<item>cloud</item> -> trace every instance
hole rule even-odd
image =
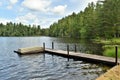
[[[0,2],[0,6],[2,6],[2,2]]]
[[[86,3],[86,1],[88,5],[89,2],[97,2],[99,0],[70,0],[70,2],[74,3],[78,3],[82,2]]]
[[[38,20],[37,16],[31,13],[27,13],[27,14],[22,16],[18,16],[15,20],[17,23],[21,22],[21,23],[29,25],[27,24],[34,24],[39,25],[40,21]]]
[[[13,8],[13,4],[14,5],[19,1],[17,0],[9,0],[9,5],[7,7],[8,11],[9,10]]]
[[[49,27],[49,25],[54,21],[52,20],[56,21],[52,18],[53,19],[49,18],[49,19],[46,17],[41,17],[35,14],[29,13],[26,14],[22,16],[18,16],[15,20],[15,22],[19,23],[20,22],[27,25],[31,24],[31,25],[35,24],[36,25],[41,25],[43,27],[41,28],[45,28]]]
[[[15,4],[19,1],[17,0],[10,0],[10,4],[14,5]]]
[[[24,8],[22,6],[20,9],[19,7],[19,12],[23,12],[24,10]]]
[[[24,0],[22,3],[22,5],[28,8],[29,9],[39,11],[47,11],[49,6],[51,3],[51,1],[49,0]]]
[[[52,4],[53,6],[52,1],[53,0],[25,0],[22,2],[22,6],[23,6],[31,10],[38,11],[47,12],[44,14],[48,13],[46,14],[51,13],[53,13],[58,15],[59,13],[61,15],[62,13],[63,15],[67,7],[67,5],[60,5],[53,7]]]
[[[54,7],[52,11],[56,14],[64,14],[65,11],[67,7],[67,5],[62,6],[64,5],[60,5],[55,7]]]
[[[8,11],[9,10],[13,8],[12,5],[8,5],[10,6],[7,6]]]
[[[2,18],[0,18],[0,23],[7,24],[5,23],[10,22],[13,21],[8,19]]]
[[[90,0],[90,2],[92,2],[96,3],[98,0]]]
[[[36,16],[31,13],[27,13],[27,14],[22,16],[18,16],[15,20],[18,22],[27,23],[25,24],[29,23],[29,20],[32,20],[36,18]]]
[[[49,26],[55,22],[57,22],[58,18],[52,18],[54,17],[49,18],[45,17],[41,17],[39,20],[39,21],[41,28],[49,28]]]

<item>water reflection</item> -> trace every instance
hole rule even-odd
[[[85,40],[75,39],[71,38],[73,39],[69,38],[56,38],[56,40],[54,40],[55,44],[56,47],[54,48],[58,49],[67,50],[66,46],[67,47],[68,44],[70,46],[70,50],[73,51],[75,50],[75,44],[77,46],[77,50],[78,52],[87,53],[100,55],[104,55],[102,54],[103,52],[102,46],[104,46],[102,44],[98,44],[93,42],[89,40]]]

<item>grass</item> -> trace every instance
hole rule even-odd
[[[115,57],[115,45],[106,45],[102,48],[104,49],[103,55],[106,56],[111,57]],[[118,56],[120,59],[120,46],[118,46]]]
[[[99,39],[95,40],[95,42],[100,43],[107,45],[120,45],[120,38],[115,38],[111,39]]]
[[[120,59],[120,38],[114,38],[112,39],[99,39],[95,40],[96,43],[100,43],[104,45],[103,48],[104,50],[103,55],[106,56],[111,57],[115,57],[115,46],[118,45],[118,56]]]

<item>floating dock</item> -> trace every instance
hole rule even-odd
[[[20,48],[16,51],[13,51],[19,54],[25,55],[26,54],[31,54],[44,52],[44,48],[43,47],[35,46],[36,47],[32,47]]]
[[[88,54],[77,52],[71,52],[60,50],[49,49],[45,49],[45,52],[56,55],[65,56],[63,57],[73,58],[85,61],[92,63],[96,63],[103,64],[111,66],[117,65],[115,64],[119,63],[120,63],[120,59],[118,59],[117,63],[116,63],[116,59],[111,57],[100,56],[98,55]]]

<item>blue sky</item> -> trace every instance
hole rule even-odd
[[[40,25],[42,29],[43,28],[47,28],[53,23],[57,21],[63,17],[64,17],[73,13],[73,12],[77,13],[84,9],[87,5],[87,4],[91,2],[95,2],[98,0],[0,0],[0,24],[1,22],[5,24],[7,22],[11,22],[9,21],[13,22],[18,23],[20,22],[24,24],[29,24],[34,25],[32,24],[39,25]]]

